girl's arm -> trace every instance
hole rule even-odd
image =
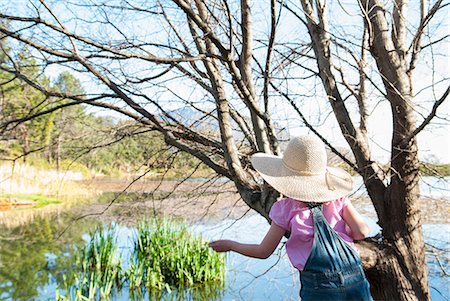
[[[367,237],[368,233],[369,233],[369,229],[366,223],[350,202],[349,202],[347,206],[344,207],[343,214],[343,218],[350,229],[350,233],[348,233],[353,239],[357,240],[361,240]]]
[[[272,223],[270,228],[264,238],[260,244],[243,244],[235,241],[229,240],[220,240],[211,242],[209,245],[212,249],[218,252],[223,252],[232,251],[237,252],[243,255],[251,257],[264,259],[269,257],[274,251],[285,233],[285,230],[276,224]]]

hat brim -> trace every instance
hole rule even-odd
[[[325,173],[314,175],[302,175],[285,167],[281,157],[276,156],[263,153],[257,153],[252,156],[251,161],[254,168],[258,171],[265,181],[282,194],[288,197],[302,201],[311,202],[322,203],[334,200],[347,195],[353,190],[353,181],[351,175],[341,168],[327,166]]]

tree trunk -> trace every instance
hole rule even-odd
[[[411,229],[408,231],[393,231],[390,229],[383,229],[383,238],[379,241],[364,242],[359,245],[363,259],[363,262],[367,276],[371,285],[371,291],[372,295],[375,300],[429,300],[428,280],[425,259],[425,254],[421,224],[417,224],[416,229]],[[371,250],[371,256],[363,256],[367,252],[366,248]],[[389,215],[394,216],[396,211],[394,209]],[[392,236],[392,238],[386,237],[386,235]]]
[[[389,25],[382,2],[377,0],[371,0],[364,3],[368,10],[363,12],[367,14],[372,29],[370,50],[380,71],[388,100],[391,106],[393,123],[391,158],[390,183],[383,196],[367,187],[378,213],[379,223],[382,229],[384,252],[379,264],[371,271],[374,294],[375,299],[414,300],[430,300],[421,218],[418,206],[419,196],[419,166],[417,142],[415,138],[407,139],[415,128],[415,118],[412,106],[411,88],[403,55],[401,39],[394,43],[389,35]],[[375,289],[380,285],[375,282],[380,280],[384,291]],[[374,201],[382,197],[383,202]]]
[[[396,47],[400,50],[404,48],[401,38],[394,44],[389,33],[389,28],[382,2],[377,0],[366,0],[362,7],[370,30],[370,51],[376,62],[386,91],[386,98],[391,105],[393,122],[390,183],[387,187],[378,176],[370,157],[369,146],[360,131],[354,126],[338,87],[333,72],[328,22],[324,1],[317,1],[315,7],[311,1],[301,0],[302,6],[306,17],[306,21],[317,63],[318,71],[341,130],[353,152],[358,168],[378,215],[383,237],[380,243],[372,246],[371,256],[364,257],[368,277],[371,284],[373,297],[377,300],[429,300],[429,294],[423,237],[419,211],[417,205],[419,196],[418,181],[418,157],[416,140],[404,141],[414,131],[415,119],[411,104],[411,88],[409,84],[403,52],[396,51]],[[403,23],[399,21],[395,24],[398,31],[397,36],[403,34]],[[375,263],[368,266],[367,262]]]

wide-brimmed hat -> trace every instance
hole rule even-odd
[[[282,157],[272,155],[264,153],[257,153],[252,156],[251,161],[254,168],[258,171],[265,181],[282,194],[288,197],[302,201],[321,203],[331,201],[347,195],[352,191],[353,185],[353,181],[351,175],[341,168],[327,166],[327,156],[324,144],[321,140],[313,136],[299,136],[291,139],[286,148]]]

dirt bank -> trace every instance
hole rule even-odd
[[[94,213],[96,217],[106,221],[116,221],[133,224],[141,216],[155,213],[167,216],[178,217],[195,222],[230,218],[237,219],[247,214],[255,214],[242,200],[233,184],[222,180],[210,181],[154,181],[146,180],[138,181],[130,185],[131,180],[97,179],[83,184],[100,191],[120,193],[126,191],[126,193],[135,193],[133,199],[125,202],[116,201],[113,193],[104,204],[92,204],[82,208],[80,214],[87,213]],[[423,222],[428,224],[433,223],[448,223],[447,219],[450,212],[450,201],[442,199],[421,198],[420,205],[423,215]],[[376,213],[369,199],[364,197],[353,198],[352,202],[361,214],[376,220]]]

